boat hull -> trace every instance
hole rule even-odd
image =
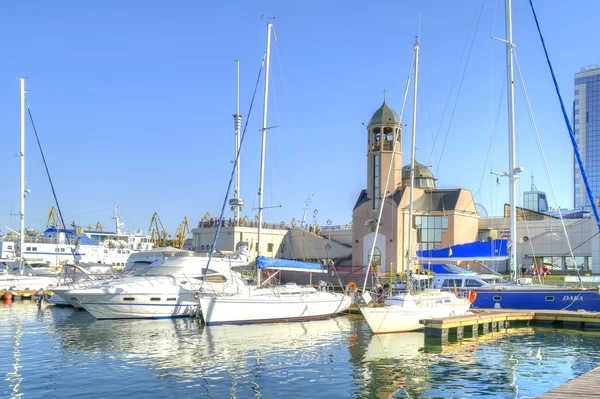
[[[454,305],[453,304],[435,307],[405,307],[394,305],[387,305],[376,307],[362,307],[360,310],[368,324],[374,334],[383,334],[407,332],[422,330],[425,326],[419,322],[422,320],[468,314],[469,310],[469,303]]]
[[[58,284],[58,277],[40,276],[31,276],[9,275],[0,275],[0,291],[9,290],[13,290],[17,291],[22,290],[50,290]]]
[[[563,310],[600,312],[600,294],[598,290],[564,289],[549,289],[537,288],[535,289],[491,290],[476,290],[477,297],[473,304],[473,308],[487,309],[494,308],[533,310]]]
[[[302,296],[294,297],[275,296],[254,298],[236,295],[227,297],[201,297],[200,300],[202,316],[206,325],[265,323],[299,321],[328,318],[345,311],[350,307],[351,297],[341,294],[327,294],[323,295],[306,297]]]
[[[192,290],[181,291],[183,290],[148,292],[130,292],[121,293],[99,292],[100,290],[85,289],[87,290],[73,290],[69,292],[70,302],[74,301],[98,319],[122,319],[159,318],[189,317],[197,315],[198,302]]]

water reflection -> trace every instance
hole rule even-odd
[[[93,397],[97,398],[121,396],[153,398],[172,397],[295,397],[301,395],[314,397],[411,398],[484,396],[506,398],[536,396],[594,368],[600,358],[599,333],[595,331],[560,330],[536,327],[515,328],[442,347],[425,345],[423,333],[395,334],[374,336],[360,316],[341,317],[324,321],[259,325],[202,327],[196,319],[156,320],[96,320],[83,310],[46,308],[39,313],[34,305],[0,307],[0,331],[7,340],[0,340],[0,354],[5,361],[0,367],[0,374],[5,375],[0,396],[13,398],[51,396],[65,398]]]

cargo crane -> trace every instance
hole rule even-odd
[[[52,226],[60,229],[61,225],[59,222],[59,215],[57,209],[53,206],[52,206],[49,211],[48,216],[46,227],[48,227]]]
[[[149,230],[151,233],[151,238],[154,243],[155,247],[159,247],[168,245],[168,240],[169,235],[166,231],[159,217],[157,212],[155,212],[152,217],[150,224]]]
[[[188,221],[187,217],[185,215],[183,221],[178,227],[176,235],[176,239],[172,242],[173,246],[180,249],[183,249],[185,242],[186,237],[190,232]]]

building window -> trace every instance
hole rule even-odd
[[[379,248],[375,247],[373,253],[371,264],[372,267],[377,267],[381,266],[381,252]],[[371,255],[371,250],[369,250],[369,254],[368,252],[369,258]]]
[[[379,180],[379,168],[380,156],[381,155],[377,154],[373,156],[373,210],[377,210],[379,207],[380,193]]]
[[[279,249],[278,251],[283,254],[284,252],[284,245],[283,243],[279,245]]]
[[[426,250],[435,248],[437,244],[441,244],[443,231],[448,229],[448,216],[415,216],[414,221],[414,226],[417,231],[417,242],[421,245],[421,249]]]
[[[267,248],[267,252],[273,252],[274,244],[272,243],[268,243]]]
[[[8,245],[7,248],[7,250],[12,250],[13,249],[12,245]]]

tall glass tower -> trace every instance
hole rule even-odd
[[[573,118],[574,132],[581,154],[591,188],[595,198],[600,197],[600,65],[583,67],[580,72],[575,74]],[[574,158],[574,209],[580,209],[591,206],[578,165]]]
[[[538,212],[544,212],[548,211],[548,205],[545,192],[539,191],[536,186],[534,182],[534,178],[535,177],[531,176],[531,190],[523,193],[523,208],[531,210]]]

